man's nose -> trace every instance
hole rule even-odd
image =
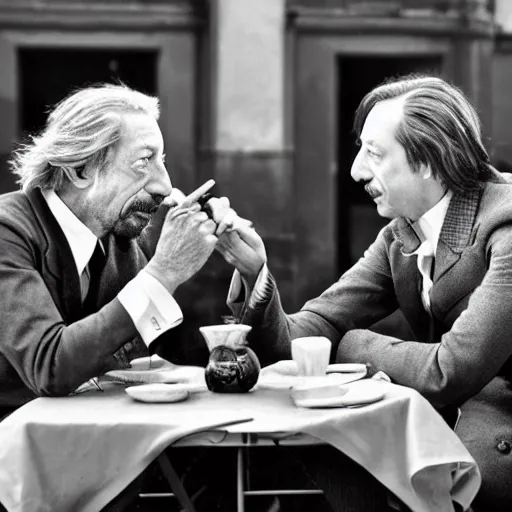
[[[364,181],[368,181],[372,178],[371,171],[368,169],[361,149],[357,154],[353,162],[351,169],[351,176],[356,182],[364,180]]]
[[[158,162],[155,169],[153,170],[153,174],[150,181],[147,184],[145,188],[148,193],[152,195],[158,195],[166,197],[170,195],[173,188],[171,182],[170,177],[165,166],[162,162]]]

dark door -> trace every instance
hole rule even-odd
[[[20,108],[20,128],[23,134],[32,133],[40,129],[44,124],[48,109],[75,89],[83,86],[102,82],[115,83],[121,81],[130,86],[150,94],[156,94],[156,74],[157,52],[152,50],[80,49],[34,49],[20,49],[18,57],[19,66]]]

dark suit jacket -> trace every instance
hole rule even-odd
[[[16,192],[0,196],[0,406],[19,405],[39,395],[67,395],[90,378],[118,366],[114,354],[123,347],[129,350],[141,344],[137,331],[129,315],[116,297],[121,288],[144,267],[154,251],[165,210],[138,241],[126,241],[110,236],[103,240],[108,256],[104,270],[97,304],[98,312],[84,318],[81,302],[79,278],[71,251],[66,239],[40,192],[37,188],[27,193]]]
[[[374,371],[383,370],[394,382],[417,389],[438,408],[462,405],[462,415],[457,432],[479,464],[483,477],[483,486],[477,500],[485,500],[483,510],[512,510],[512,390],[511,386],[512,366],[510,359],[512,354],[512,186],[496,175],[496,182],[486,184],[482,191],[453,196],[442,229],[436,253],[430,316],[424,309],[420,296],[421,276],[417,267],[417,257],[409,255],[420,244],[414,228],[402,219],[396,219],[383,229],[363,257],[332,286],[320,296],[306,303],[300,312],[288,316],[283,312],[273,278],[269,279],[263,294],[250,302],[241,321],[254,325],[250,338],[253,348],[266,361],[290,357],[290,339],[307,335],[325,335],[333,341],[333,357],[339,362],[368,362]],[[414,340],[401,340],[367,330],[375,322],[397,309],[401,309],[414,335]]]

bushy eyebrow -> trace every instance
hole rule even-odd
[[[151,152],[155,152],[156,149],[154,145],[148,144],[147,141],[141,149],[142,150],[147,150]]]
[[[148,153],[154,154],[158,153],[158,148],[154,145],[147,143],[145,143],[142,147],[138,148],[137,147],[136,154],[138,155],[145,152],[150,152]]]
[[[375,141],[371,139],[364,140],[361,138],[359,138],[359,142],[362,143],[364,142],[366,145],[370,145],[378,149],[383,150],[383,149],[382,145]]]
[[[158,153],[161,149],[162,153],[164,152],[164,148],[163,146],[160,148],[159,144],[153,144],[146,142],[145,142],[143,147],[142,147],[141,151],[144,150],[150,151],[153,153]]]

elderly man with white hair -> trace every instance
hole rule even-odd
[[[0,405],[3,415],[37,396],[68,395],[84,382],[109,370],[126,367],[134,346],[149,346],[156,338],[167,337],[172,343],[172,329],[183,321],[183,315],[173,296],[176,290],[202,267],[215,248],[218,238],[237,217],[226,198],[211,200],[209,217],[197,201],[212,183],[177,201],[166,199],[173,190],[165,165],[164,142],[158,123],[159,100],[122,85],[98,85],[77,91],[59,103],[50,114],[42,132],[16,151],[11,163],[23,190],[0,196],[0,272],[2,321],[0,325]]]

